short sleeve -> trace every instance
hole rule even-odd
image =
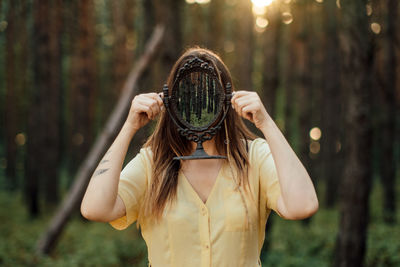
[[[147,187],[148,175],[148,170],[147,165],[150,164],[147,149],[142,148],[138,154],[125,166],[121,173],[118,188],[118,195],[122,200],[125,206],[126,210],[126,215],[120,218],[110,222],[110,223],[115,229],[122,230],[126,228],[137,220],[139,212],[141,202],[144,196]]]
[[[257,138],[252,142],[251,146],[252,156],[254,163],[259,170],[259,182],[261,198],[267,202],[262,204],[264,204],[266,208],[271,209],[278,213],[277,208],[277,201],[281,193],[280,186],[275,163],[270,149],[268,144],[266,140],[261,138]]]

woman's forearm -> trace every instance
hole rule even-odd
[[[310,216],[316,212],[318,208],[318,201],[314,187],[310,177],[302,164],[273,120],[268,115],[266,121],[260,129],[268,142],[273,156],[276,167],[281,188],[281,197],[278,201],[278,212],[284,217],[288,219],[302,219]]]
[[[81,204],[81,212],[84,217],[91,220],[102,221],[108,221],[114,217],[115,209],[115,205],[117,200],[118,186],[120,174],[122,167],[130,142],[136,131],[130,124],[125,123],[118,135],[100,162],[92,176]]]

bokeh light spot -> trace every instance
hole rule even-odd
[[[373,11],[372,6],[371,4],[367,4],[366,7],[366,12],[368,16],[371,16]]]
[[[284,12],[283,11],[282,16],[283,23],[288,25],[289,24],[293,22],[293,17],[291,13],[289,12]]]
[[[19,146],[23,146],[26,142],[26,137],[25,133],[18,133],[15,137],[15,143]]]
[[[226,53],[230,53],[234,51],[235,50],[235,46],[233,42],[231,41],[225,41],[224,44],[224,50]]]
[[[311,129],[309,133],[311,139],[316,140],[316,141],[320,139],[322,134],[321,130],[319,129],[321,128],[315,127]]]
[[[371,23],[371,29],[373,33],[378,34],[381,32],[381,25],[378,23],[375,22]]]
[[[254,15],[262,16],[263,15],[266,13],[266,7],[264,6],[260,7],[260,6],[253,5],[253,6],[252,10]]]
[[[1,21],[0,24],[0,32],[5,31],[8,25],[8,22],[6,21]]]
[[[274,0],[251,0],[251,2],[252,2],[254,6],[263,7],[269,6],[273,1]]]
[[[267,19],[261,17],[257,17],[256,22],[257,27],[262,28],[263,28],[263,29],[267,27],[269,23]]]
[[[314,154],[318,154],[320,150],[320,143],[316,141],[315,141],[311,142],[311,143],[309,147],[311,153]]]
[[[340,141],[338,141],[337,140],[335,149],[336,153],[339,153],[341,151],[342,145]]]

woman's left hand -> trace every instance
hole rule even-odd
[[[236,91],[233,96],[231,100],[232,106],[237,113],[242,117],[251,121],[259,129],[261,129],[269,122],[267,121],[271,119],[264,106],[260,98],[256,92],[244,91]]]

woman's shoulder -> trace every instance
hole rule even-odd
[[[267,141],[263,138],[257,138],[253,140],[248,140],[249,150],[249,160],[250,162],[254,162],[254,160],[260,160],[260,158],[270,153],[270,148]]]

